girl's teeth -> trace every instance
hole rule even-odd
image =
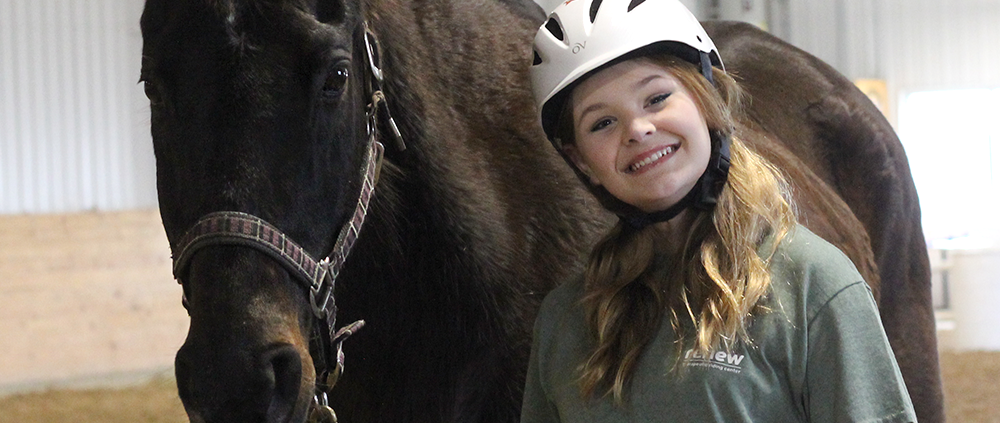
[[[676,149],[672,146],[668,146],[662,150],[657,152],[643,160],[639,162],[634,164],[630,167],[633,172],[648,164],[652,163],[665,155],[672,153]]]

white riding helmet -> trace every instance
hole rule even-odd
[[[530,70],[534,98],[541,114],[543,127],[550,140],[554,140],[554,130],[565,99],[564,90],[589,73],[625,55],[647,47],[656,48],[698,65],[711,81],[711,65],[722,67],[722,62],[715,45],[692,13],[679,0],[570,0],[561,2],[552,10],[546,23],[541,26],[534,40],[534,60]],[[548,0],[535,0],[545,9],[556,2]]]

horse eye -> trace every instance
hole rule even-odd
[[[331,98],[338,96],[344,89],[348,81],[349,71],[346,66],[339,66],[328,74],[322,89],[322,93],[324,97]]]

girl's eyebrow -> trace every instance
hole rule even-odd
[[[637,82],[634,86],[635,90],[643,87],[657,79],[665,78],[659,74],[653,74],[648,76]]]
[[[658,79],[665,79],[664,75],[656,74],[652,74],[637,82],[633,85],[633,89],[637,90],[645,86]],[[583,121],[585,116],[589,113],[593,112],[605,107],[607,104],[599,102],[591,105],[585,108],[576,119],[578,121]]]
[[[584,109],[576,120],[582,122],[585,116],[589,113],[594,112],[606,107],[606,103],[600,102],[591,105]]]

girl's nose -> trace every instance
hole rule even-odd
[[[651,135],[656,132],[656,128],[654,124],[646,118],[640,117],[631,119],[627,139],[627,143],[637,142],[641,142]]]

